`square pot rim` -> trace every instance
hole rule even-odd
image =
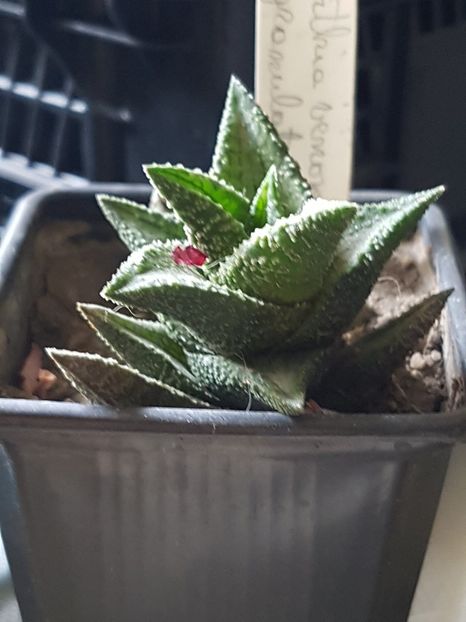
[[[99,430],[103,432],[140,431],[156,433],[312,436],[363,436],[404,437],[452,442],[458,439],[466,439],[466,407],[441,413],[405,414],[342,413],[324,412],[291,417],[275,412],[151,407],[118,409],[114,407],[35,400],[0,398],[0,441],[12,431],[22,429]],[[92,183],[82,187],[45,189],[29,193],[19,200],[7,225],[0,246],[0,293],[9,286],[15,261],[42,206],[52,198],[56,201],[71,196],[89,196],[97,193],[149,195],[150,188],[145,184]],[[456,289],[447,303],[447,312],[455,317],[455,326],[464,314],[464,321],[457,327],[463,338],[457,340],[459,363],[463,378],[466,370],[466,291],[456,259],[454,246],[445,218],[438,205],[432,205],[420,224],[423,235],[431,242],[432,263],[441,287],[452,286]],[[389,190],[354,190],[350,199],[359,202],[384,200],[406,194],[406,192]]]

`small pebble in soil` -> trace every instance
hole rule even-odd
[[[431,354],[430,352],[430,357],[433,362],[436,363],[440,361],[441,361],[442,357],[441,353],[437,350],[432,350]]]
[[[430,368],[433,367],[434,363],[434,362],[431,357],[430,354],[426,354],[424,358],[426,366]]]
[[[418,352],[416,352],[411,356],[410,363],[410,367],[414,370],[420,370],[424,369],[426,365],[426,361],[422,354]]]

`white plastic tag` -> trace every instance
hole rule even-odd
[[[348,198],[351,186],[357,21],[358,0],[256,0],[256,98],[275,125],[301,167],[304,176],[309,180],[316,195],[326,198]]]

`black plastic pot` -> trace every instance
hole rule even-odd
[[[124,410],[74,404],[4,399],[0,403],[0,438],[3,443],[0,516],[3,534],[24,622],[127,622],[131,620],[166,622],[309,622],[402,622],[406,620],[424,555],[452,447],[466,429],[466,411],[420,415],[315,415],[294,419],[270,413],[151,408]],[[0,250],[0,329],[2,352],[0,377],[4,380],[14,372],[25,351],[35,268],[31,242],[42,224],[49,219],[101,219],[93,197],[97,190],[145,200],[148,189],[131,186],[92,186],[87,190],[36,193],[23,200],[17,207]],[[442,215],[433,207],[421,224],[440,286],[455,286],[446,314],[445,352],[449,385],[463,382],[466,359],[466,297]],[[387,193],[355,193],[355,199],[380,199]]]

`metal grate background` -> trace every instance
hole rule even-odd
[[[230,73],[235,70],[248,84],[252,82],[252,45],[240,52],[228,34],[228,28],[237,30],[253,19],[254,0],[241,0],[236,8],[226,3],[222,10],[209,0],[204,4],[206,26],[179,19],[175,24],[176,11],[160,0],[149,3],[138,0],[137,10],[130,11],[122,0],[84,0],[79,3],[64,3],[56,0],[0,0],[0,188],[2,211],[21,191],[55,181],[77,183],[87,180],[141,181],[139,162],[149,158],[174,158],[204,165],[211,148],[212,134],[223,99],[224,87]],[[410,88],[407,61],[410,52],[425,35],[466,23],[466,0],[360,0],[355,168],[355,185],[359,187],[394,187],[399,183],[402,120],[406,89]],[[216,57],[197,49],[206,45],[206,34],[218,24],[225,43],[215,40]],[[194,54],[209,78],[199,87],[190,74],[189,60]],[[194,9],[197,23],[201,4],[196,0],[178,0],[186,11]],[[191,93],[190,106],[195,106],[190,134],[185,124],[189,114],[184,103]],[[195,140],[194,151],[184,153]],[[35,36],[29,33],[26,22],[32,27]],[[252,36],[253,28],[249,28],[246,39]],[[171,77],[166,67],[173,68]],[[167,115],[168,108],[176,110]]]
[[[24,9],[21,2],[0,0],[0,199],[1,213],[4,217],[15,198],[27,189],[39,187],[57,180],[77,183],[85,176],[81,146],[83,123],[87,108],[86,103],[75,95],[73,81],[52,57],[44,45],[36,42],[25,26],[24,19]]]

